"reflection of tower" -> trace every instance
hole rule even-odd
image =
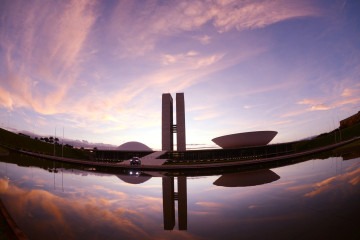
[[[176,124],[173,123],[173,101],[172,97],[170,93],[166,93],[162,95],[162,150],[173,151],[173,134],[176,133],[177,135],[177,151],[186,151],[186,144],[185,123],[185,112],[184,93],[176,93]]]
[[[164,228],[166,230],[171,230],[174,228],[175,224],[175,213],[174,192],[174,177],[163,177],[162,179],[163,205]]]
[[[187,230],[187,183],[185,175],[180,177],[178,177],[178,217],[179,230]]]
[[[186,177],[178,177],[177,182],[178,192],[174,192],[174,177],[162,177],[163,202],[163,206],[164,228],[166,230],[173,230],[175,223],[175,200],[179,201],[178,202],[178,224],[179,230],[187,230],[187,186]]]

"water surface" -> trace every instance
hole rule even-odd
[[[290,165],[279,167],[224,173],[191,174],[177,173],[131,172],[106,173],[75,166],[12,154],[7,157],[0,157],[0,198],[16,223],[30,239],[188,239],[294,239],[360,239],[359,219],[360,209],[360,157],[345,160],[341,157],[316,158]]]

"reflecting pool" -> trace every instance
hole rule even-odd
[[[10,156],[0,157],[0,198],[19,228],[31,239],[271,239],[360,239],[359,217],[360,213],[360,157],[336,157],[314,158],[283,166],[257,169],[217,171],[212,173],[156,172],[107,172],[103,169],[88,168],[33,158],[12,153]]]

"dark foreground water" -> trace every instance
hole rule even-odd
[[[360,239],[360,157],[345,160],[341,157],[331,157],[324,159],[312,159],[291,165],[279,167],[226,173],[205,173],[201,172],[195,173],[159,173],[155,172],[137,173],[103,173],[90,169],[84,169],[74,166],[12,154],[7,157],[0,157],[0,197],[8,211],[16,223],[30,239],[259,239]]]

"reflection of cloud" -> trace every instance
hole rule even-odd
[[[213,202],[197,202],[196,204],[203,207],[212,208],[220,208],[224,207],[224,205],[219,203]]]
[[[0,179],[0,193],[2,193],[6,191],[7,191],[7,190],[9,186],[9,180],[7,179]]]
[[[296,191],[303,191],[307,192],[303,195],[306,197],[315,197],[322,194],[328,193],[332,193],[334,188],[335,189],[344,189],[344,184],[352,185],[354,186],[360,184],[360,168],[357,168],[357,166],[353,166],[356,168],[354,170],[350,170],[350,171],[343,174],[337,175],[333,177],[328,178],[316,183],[306,184],[288,188],[289,190]]]
[[[127,195],[125,193],[109,189],[104,187],[100,185],[95,185],[92,187],[96,190],[101,190],[109,194],[114,196],[118,199],[126,199],[127,197]]]
[[[250,205],[249,204],[248,209],[257,209],[262,207],[259,205]]]
[[[284,215],[277,215],[266,217],[255,217],[245,218],[241,220],[240,221],[240,222],[247,223],[255,224],[257,223],[261,223],[265,222],[266,223],[281,222],[285,222],[291,220],[295,220],[299,218],[299,217],[298,213],[288,213]]]
[[[101,196],[88,196],[85,190],[80,195],[77,191],[69,195],[59,196],[43,190],[25,190],[13,185],[8,185],[8,180],[0,179],[0,191],[4,202],[12,216],[18,224],[31,239],[33,233],[42,234],[42,238],[51,238],[53,233],[60,231],[63,238],[72,239],[81,237],[86,239],[97,238],[115,238],[122,236],[133,239],[149,239],[150,237],[146,229],[140,226],[148,226],[155,229],[158,223],[149,217],[148,211],[161,213],[162,198],[136,196],[128,201],[121,201],[126,194],[97,185],[93,189]],[[103,191],[112,196],[109,197],[102,195]]]

